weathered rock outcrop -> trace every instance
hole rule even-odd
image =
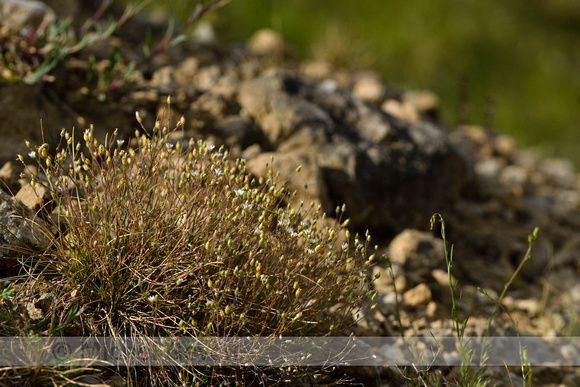
[[[30,249],[40,245],[48,246],[48,240],[47,236],[43,231],[49,230],[44,222],[36,216],[34,212],[0,189],[0,277],[17,274],[19,267],[16,260],[20,255],[17,250],[26,248]]]
[[[446,202],[457,198],[466,179],[468,164],[449,141],[445,132],[428,122],[408,123],[381,111],[337,86],[333,81],[316,82],[284,71],[268,71],[256,78],[242,83],[237,99],[241,108],[241,114],[252,118],[269,142],[274,151],[249,161],[250,171],[259,171],[259,165],[272,156],[276,160],[280,160],[275,166],[286,179],[292,177],[297,166],[301,164],[312,196],[318,199],[327,212],[332,213],[337,205],[346,203],[348,216],[356,229],[368,228],[387,233],[398,232],[405,228],[424,227],[426,219]]]

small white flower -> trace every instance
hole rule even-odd
[[[172,149],[174,145],[175,144],[170,143],[166,143],[165,145],[168,149]]]
[[[153,295],[148,297],[148,301],[151,303],[155,303],[158,299],[158,296],[157,295]]]
[[[292,229],[293,228],[288,227],[286,230],[290,235],[292,237],[298,237],[299,234]]]
[[[220,168],[216,168],[215,171],[218,176],[220,176],[224,175],[223,171]]]
[[[119,146],[123,145],[125,141],[123,140],[118,140],[116,141],[118,146]]]
[[[208,150],[210,151],[214,149],[215,147],[216,146],[212,144],[208,144],[207,147]]]
[[[36,152],[34,151],[32,151],[28,153],[28,156],[33,159],[36,158]]]
[[[237,196],[243,196],[245,192],[243,189],[237,189],[235,190],[234,191]]]

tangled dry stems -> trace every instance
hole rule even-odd
[[[50,190],[53,201],[44,206],[45,213],[55,207],[57,215],[46,216],[59,231],[38,257],[42,278],[63,277],[89,311],[100,317],[92,319],[90,334],[118,336],[289,336],[338,334],[355,321],[359,312],[370,305],[375,296],[367,270],[375,255],[367,256],[370,236],[351,238],[345,222],[339,226],[344,208],[337,208],[338,222],[326,218],[319,207],[301,204],[295,209],[287,201],[293,195],[270,167],[267,178],[256,178],[247,174],[244,160],[231,160],[227,151],[201,141],[174,139],[181,122],[171,131],[159,121],[151,132],[142,127],[127,144],[114,133],[102,143],[96,140],[92,128],[85,130],[82,142],[63,130],[61,146],[52,155],[47,144],[31,148],[29,156],[37,159],[40,174],[31,180],[32,185],[41,184]]]

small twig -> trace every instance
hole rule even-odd
[[[166,49],[170,42],[185,31],[185,29],[195,22],[199,20],[204,14],[216,8],[222,0],[212,0],[207,5],[203,6],[199,3],[194,11],[185,23],[176,31],[167,35],[157,46],[151,53],[150,56],[152,56]]]

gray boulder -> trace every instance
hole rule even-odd
[[[469,164],[440,128],[425,122],[408,123],[383,112],[339,87],[333,81],[317,82],[279,70],[268,70],[258,77],[242,83],[237,97],[242,115],[252,118],[274,150],[271,155],[278,160],[313,160],[302,167],[307,177],[316,177],[315,191],[303,195],[307,198],[317,196],[325,211],[333,214],[336,206],[345,203],[352,227],[376,229],[387,234],[396,233],[406,228],[426,228],[430,216],[458,196],[468,175]],[[277,163],[276,167],[285,178],[295,175],[296,164]],[[249,171],[261,172],[255,162],[248,162]],[[294,188],[300,189],[303,184],[297,183]]]
[[[4,277],[17,274],[18,270],[18,266],[16,258],[22,255],[19,250],[30,249],[42,245],[47,246],[49,242],[46,232],[49,228],[43,221],[36,216],[35,212],[28,208],[8,194],[0,189],[0,277]]]
[[[13,34],[27,35],[32,33],[44,22],[50,22],[56,20],[56,14],[51,8],[41,1],[29,0],[0,0],[0,16],[2,20],[0,27],[0,36],[7,36]]]

